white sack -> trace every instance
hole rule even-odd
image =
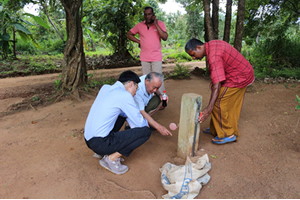
[[[209,161],[207,154],[199,158],[196,163],[192,163],[188,157],[185,164],[186,165],[177,166],[173,164],[169,163],[164,164],[162,168],[160,169],[161,173],[161,181],[163,186],[168,192],[168,194],[161,196],[165,199],[192,199],[196,197],[199,193],[202,186],[207,184],[210,179],[210,177],[207,172],[211,169],[211,164]]]

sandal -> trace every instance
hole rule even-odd
[[[218,136],[217,136],[213,139],[212,140],[213,143],[218,144],[223,144],[236,141],[236,136],[235,135],[231,136],[222,138],[218,138]]]
[[[211,134],[210,129],[211,128],[205,128],[207,129],[203,129],[203,133]]]

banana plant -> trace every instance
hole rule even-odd
[[[85,16],[86,17],[83,17],[82,21],[83,37],[83,44],[85,48],[88,52],[89,48],[88,47],[88,42],[90,42],[92,49],[93,51],[94,49],[95,37],[93,33],[94,31],[92,26],[96,26],[94,24],[88,25],[89,23],[89,18]]]
[[[38,46],[30,31],[26,26],[34,26],[34,24],[18,16],[7,11],[1,6],[0,7],[0,24],[1,28],[0,37],[0,47],[2,51],[2,58],[5,59],[7,58],[8,54],[13,53],[14,58],[16,59],[16,51],[15,47],[16,39],[16,34],[18,34],[22,40],[26,42],[30,41],[34,43],[34,45]],[[27,13],[25,13],[21,15],[24,16],[28,16],[32,18],[36,23],[44,27],[45,28],[49,29],[49,27],[40,17]],[[13,52],[10,50],[11,43],[13,48]]]

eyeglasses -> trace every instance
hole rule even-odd
[[[137,87],[135,88],[138,89],[138,83],[133,82],[135,83],[133,84]]]

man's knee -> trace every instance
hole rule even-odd
[[[142,128],[143,133],[144,131],[145,136],[150,138],[151,134],[151,129],[148,127],[146,126]]]
[[[151,111],[155,109],[160,105],[161,101],[160,97],[159,97],[155,95],[155,96],[152,97],[145,108],[145,112],[149,113]]]

